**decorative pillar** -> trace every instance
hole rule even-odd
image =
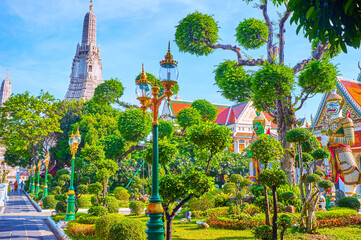
[[[45,161],[45,168],[46,166],[45,173],[44,187],[43,190],[43,198],[45,198],[47,196],[48,192],[47,177],[48,173],[49,157],[49,153],[47,153],[46,156],[44,163]]]
[[[36,186],[35,197],[38,197],[39,192],[40,188],[40,176],[41,164],[41,160],[39,160],[38,165],[38,171],[37,182]]]

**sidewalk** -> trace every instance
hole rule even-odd
[[[4,213],[0,213],[0,240],[11,240],[15,239],[20,240],[55,240],[57,239],[53,233],[46,224],[45,220],[49,215],[50,213],[37,212],[25,195],[21,190],[17,192],[13,192],[9,194],[9,199],[5,206],[5,210]]]

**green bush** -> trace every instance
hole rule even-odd
[[[348,218],[352,216],[357,216],[358,214],[356,213],[358,212],[353,209],[342,207],[332,207],[334,208],[330,208],[329,211],[318,211],[315,213],[317,220],[328,219],[334,218],[338,218],[347,217]]]
[[[142,222],[135,220],[128,219],[126,220],[125,220],[115,224],[110,228],[109,233],[109,239],[116,240],[141,240],[146,238],[145,232],[144,225]]]
[[[101,204],[98,200],[97,196],[93,195],[92,197],[91,195],[91,205],[94,206],[99,206]]]
[[[58,213],[60,214],[51,215],[51,218],[56,222],[58,222],[62,220],[66,220],[65,219],[66,214],[64,213]]]
[[[129,201],[130,194],[127,192],[129,191],[122,187],[116,187],[113,192],[116,199],[123,201]]]
[[[57,203],[57,202],[54,195],[47,195],[47,196],[43,198],[42,202],[43,204],[43,208],[46,209],[54,209],[56,207]]]
[[[267,225],[264,225],[259,227],[254,230],[254,234],[256,239],[272,239],[272,230],[271,226]]]
[[[131,201],[129,205],[130,210],[131,208],[131,213],[137,215],[141,215],[139,214],[143,213],[145,207],[143,202],[139,201]]]
[[[87,195],[81,195],[80,197],[76,198],[76,203],[78,208],[87,208],[91,207],[92,203],[91,205],[91,199],[92,195],[85,194]]]
[[[57,203],[55,207],[56,212],[59,213],[66,213],[67,207],[67,203],[63,202],[64,201],[61,201],[57,202]]]
[[[343,197],[339,199],[338,199],[337,203],[339,207],[344,207],[353,209],[358,210],[360,207],[360,203],[357,198],[351,197]]]
[[[89,208],[88,213],[94,216],[103,216],[107,214],[108,212],[108,210],[103,206],[93,206]]]
[[[192,199],[189,203],[189,204],[191,211],[206,211],[207,209],[214,208],[215,206],[215,198],[210,194],[205,194],[201,196],[202,197]]]
[[[105,199],[105,204],[106,202],[107,208],[109,213],[118,213],[119,209],[119,202],[115,197],[111,196],[107,196]]]
[[[264,187],[261,185],[253,185],[250,189],[251,193],[257,198],[261,196],[263,196],[264,192]]]
[[[83,224],[95,224],[96,222],[100,217],[96,216],[89,215],[87,216],[80,216],[77,218],[77,222]]]
[[[73,220],[74,221],[69,221],[67,224],[67,234],[72,237],[76,238],[80,237],[81,238],[91,238],[95,236],[95,232],[94,225],[88,224],[82,224],[77,222]]]
[[[214,208],[206,210],[206,214],[208,218],[214,218],[218,216],[225,216],[227,215],[227,211],[228,207],[217,207],[219,208]]]
[[[95,225],[96,236],[102,239],[109,239],[109,230],[111,227],[113,225],[120,222],[125,218],[123,215],[115,214],[109,214],[99,218],[96,220]]]
[[[256,214],[261,212],[261,209],[255,205],[253,204],[249,204],[244,208],[243,212],[251,216],[257,215]]]

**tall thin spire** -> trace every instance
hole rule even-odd
[[[92,0],[90,0],[90,4],[89,7],[90,11],[85,15],[84,20],[83,26],[82,43],[81,45],[83,46],[93,44],[95,47],[96,45],[96,16],[92,10],[93,10],[93,7]]]

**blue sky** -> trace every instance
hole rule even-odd
[[[167,49],[167,43],[171,40],[171,49],[175,59],[179,62],[179,74],[180,95],[183,100],[205,99],[213,103],[232,104],[222,97],[215,83],[213,71],[216,65],[227,59],[235,60],[235,54],[229,51],[218,50],[206,57],[199,57],[186,53],[180,53],[174,41],[175,27],[182,18],[195,11],[213,15],[218,23],[220,42],[226,44],[237,44],[234,36],[237,25],[245,18],[253,17],[263,19],[260,9],[253,8],[254,3],[248,4],[239,0],[167,0],[93,0],[94,12],[97,17],[97,42],[100,46],[103,65],[103,79],[118,78],[125,87],[124,101],[136,103],[134,77],[141,72],[141,63],[144,62],[146,71],[157,76],[159,68],[159,61],[163,59]],[[8,68],[13,93],[21,93],[28,90],[33,94],[38,94],[41,89],[48,91],[60,100],[64,98],[69,82],[72,60],[74,56],[77,43],[81,41],[82,27],[84,16],[89,9],[89,0],[0,0],[0,79],[4,79]],[[310,43],[301,35],[295,35],[295,26],[287,24],[286,33],[285,64],[292,66],[310,56]],[[337,64],[341,76],[345,78],[356,79],[359,72],[357,62],[361,60],[360,55],[360,49],[349,48],[349,54],[341,54],[332,61]],[[315,114],[321,94],[308,101],[297,115],[301,117]],[[266,55],[265,47],[255,51],[243,51],[255,58]],[[277,24],[277,11],[282,12],[283,8],[277,9],[271,8],[271,18]]]

